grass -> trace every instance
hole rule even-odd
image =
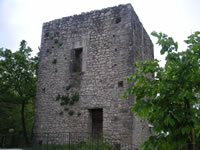
[[[119,150],[116,147],[110,144],[106,143],[104,143],[96,141],[90,141],[86,143],[83,142],[78,144],[73,144],[55,145],[51,144],[53,145],[40,145],[34,146],[31,148],[26,150],[31,150],[29,149],[36,150]]]

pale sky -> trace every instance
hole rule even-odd
[[[42,24],[49,21],[60,18],[94,10],[98,10],[103,8],[115,6],[120,4],[124,4],[131,3],[139,18],[149,35],[152,31],[163,32],[171,36],[177,41],[179,42],[179,46],[181,50],[184,50],[186,47],[183,42],[190,34],[198,30],[200,31],[200,0],[0,0],[0,47],[8,48],[14,51],[18,49],[20,41],[23,39],[27,41],[29,46],[33,49],[34,53],[38,52],[38,48],[40,45],[41,38]],[[159,56],[159,47],[155,45],[155,38],[151,36],[151,38],[154,44],[154,52],[155,58],[160,60],[164,58]]]

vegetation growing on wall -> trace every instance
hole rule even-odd
[[[74,115],[74,111],[70,109],[73,108],[71,107],[79,101],[79,94],[78,92],[74,92],[72,89],[73,85],[71,84],[69,85],[65,87],[64,86],[65,92],[67,94],[63,95],[57,94],[56,99],[56,101],[59,101],[61,106],[64,106],[64,110],[67,111],[69,112],[67,113],[71,116]],[[82,115],[78,112],[79,115],[76,116],[78,116]]]

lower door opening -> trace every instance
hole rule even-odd
[[[98,137],[102,137],[103,133],[103,110],[101,109],[92,109],[90,110],[91,116],[91,123],[92,135]]]

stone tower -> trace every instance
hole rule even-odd
[[[95,134],[116,139],[121,142],[130,143],[137,145],[141,144],[149,135],[149,130],[146,121],[138,118],[130,111],[135,101],[134,96],[126,100],[122,100],[120,96],[128,86],[126,79],[127,76],[134,72],[136,61],[147,59],[153,59],[153,46],[151,41],[133,9],[131,4],[127,4],[81,14],[54,20],[43,24],[38,82],[37,97],[35,115],[35,122],[34,133],[45,133],[43,132],[53,133],[74,132]]]

